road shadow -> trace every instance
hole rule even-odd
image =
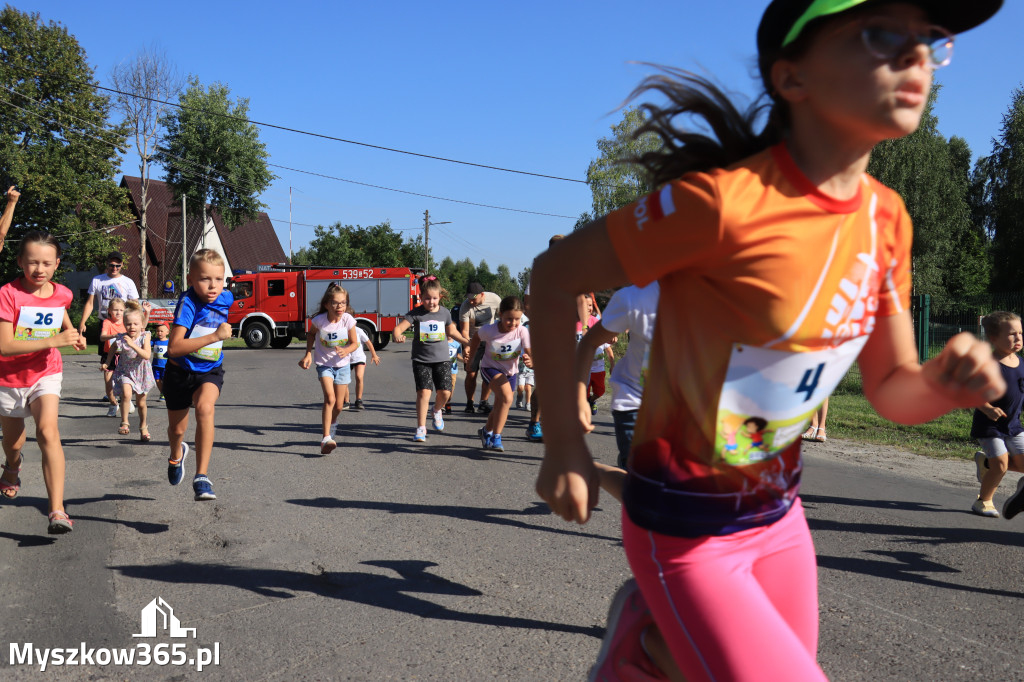
[[[453,609],[410,594],[440,595],[462,597],[484,596],[480,591],[428,572],[437,563],[417,560],[381,560],[360,562],[364,565],[383,568],[396,573],[397,577],[371,572],[329,571],[314,563],[314,573],[309,573],[280,569],[253,569],[202,563],[180,562],[158,565],[125,565],[111,567],[126,577],[169,583],[207,584],[234,587],[247,590],[268,598],[292,598],[298,593],[308,593],[327,598],[339,599],[425,618],[503,627],[509,627],[587,635],[599,639],[603,633],[603,628],[559,623],[503,615],[475,613]]]
[[[309,499],[288,499],[287,503],[302,506],[323,509],[357,509],[386,512],[392,514],[419,514],[512,527],[524,530],[532,530],[563,535],[608,541],[617,544],[621,544],[621,538],[605,536],[560,528],[556,528],[538,525],[507,517],[547,517],[552,515],[547,505],[542,502],[534,502],[524,510],[512,509],[470,507],[454,505],[432,505],[392,502],[348,500],[324,497]],[[598,506],[594,511],[602,511]]]
[[[899,549],[887,550],[865,549],[861,553],[888,558],[882,559],[859,556],[833,556],[818,554],[818,565],[824,568],[952,590],[1015,598],[1024,598],[1024,592],[984,587],[976,583],[960,584],[934,577],[938,574],[963,575],[962,570],[945,565],[926,552]],[[991,544],[998,546],[1018,546],[1020,541],[1018,532],[981,529],[972,527],[924,526],[890,523],[859,523],[817,518],[808,513],[808,524],[812,532],[848,533],[873,537],[892,545],[911,545],[941,548],[953,545]],[[959,514],[961,511],[930,504],[881,500],[870,500],[814,495],[800,496],[809,512],[813,512],[816,504],[833,504],[901,511],[950,512]]]
[[[89,521],[121,525],[134,530],[141,534],[155,534],[169,531],[169,524],[85,515],[77,512],[77,509],[101,502],[134,501],[153,501],[154,498],[125,494],[111,493],[99,497],[81,498],[69,498],[64,500],[64,506],[74,522]],[[4,502],[4,506],[35,509],[45,517],[48,513],[49,507],[48,499],[43,497],[20,496]],[[20,547],[26,547],[50,544],[51,538],[42,538],[45,542],[33,540],[33,536],[24,536],[15,534],[0,532],[0,536],[18,541]]]

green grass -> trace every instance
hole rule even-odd
[[[863,395],[859,372],[855,366],[842,381],[830,400],[826,426],[829,436],[894,447],[918,454],[943,458],[969,458],[977,448],[974,440],[969,437],[973,410],[957,410],[925,424],[909,426],[895,424],[879,416]]]

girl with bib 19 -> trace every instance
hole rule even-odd
[[[61,392],[63,363],[59,348],[69,346],[84,351],[85,340],[71,323],[66,309],[73,299],[70,289],[51,281],[60,261],[61,248],[55,237],[40,231],[31,231],[22,238],[17,261],[24,275],[0,288],[0,423],[5,461],[0,479],[0,494],[9,499],[14,498],[20,489],[20,473],[23,462],[22,449],[26,441],[25,418],[31,416],[36,424],[36,439],[41,453],[43,477],[48,497],[48,532],[54,535],[72,531],[72,522],[64,509],[65,458],[58,428],[58,409]]]
[[[308,369],[315,361],[318,377],[323,393],[321,454],[330,454],[337,447],[336,440],[337,420],[340,414],[350,381],[351,354],[359,348],[355,319],[346,312],[348,292],[337,283],[332,282],[327,288],[322,298],[318,313],[311,318],[305,354],[298,364],[303,369]]]
[[[899,2],[866,0],[773,0],[763,14],[757,36],[759,71],[772,107],[763,131],[756,132],[757,107],[742,115],[709,81],[676,69],[648,79],[639,90],[666,96],[666,105],[644,105],[650,120],[637,134],[655,133],[665,144],[633,161],[645,168],[656,191],[574,233],[536,259],[531,284],[545,293],[530,312],[540,381],[545,385],[545,458],[536,484],[539,495],[564,519],[584,523],[597,503],[598,477],[577,412],[578,379],[573,375],[572,313],[577,293],[658,280],[661,293],[645,391],[633,439],[623,497],[623,544],[635,578],[617,596],[593,679],[620,679],[627,667],[687,680],[823,680],[816,658],[818,625],[815,554],[798,494],[802,468],[801,437],[814,413],[856,359],[860,364],[865,395],[882,416],[900,423],[923,423],[955,408],[978,406],[1001,395],[1006,387],[986,345],[967,333],[955,337],[932,360],[919,365],[909,307],[912,225],[900,197],[865,173],[874,144],[913,133],[921,119],[935,70],[951,61],[955,34],[981,24],[998,10],[1002,0]],[[698,131],[675,127],[703,118]]]
[[[419,279],[420,295],[420,305],[408,312],[404,318],[393,331],[393,340],[397,343],[405,343],[405,330],[413,328],[412,364],[415,378],[417,423],[413,438],[414,442],[426,442],[426,421],[432,387],[435,394],[435,404],[433,412],[433,425],[436,431],[444,431],[443,413],[453,387],[448,346],[449,337],[462,344],[468,344],[469,340],[460,333],[453,322],[449,310],[439,304],[446,293],[435,276],[425,275]]]

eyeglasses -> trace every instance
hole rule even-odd
[[[954,37],[950,32],[940,26],[932,25],[912,29],[898,22],[887,21],[881,17],[867,21],[861,32],[862,41],[870,54],[879,59],[888,61],[896,58],[904,52],[909,44],[922,44],[928,48],[931,63],[934,68],[940,68],[949,64],[953,56]]]
[[[111,268],[117,269],[122,268],[122,264],[120,263],[108,263],[107,266]]]

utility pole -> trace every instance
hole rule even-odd
[[[183,193],[182,200],[182,248],[182,267],[181,290],[179,294],[184,291],[186,287],[187,269],[187,233],[186,210],[186,198]]]
[[[430,224],[429,219],[429,210],[425,210],[424,215],[424,271],[429,273],[429,228]]]
[[[432,225],[437,225],[450,224],[450,221],[436,222],[432,224],[429,220],[429,210],[425,210],[424,215],[424,270],[429,272],[429,227]]]

